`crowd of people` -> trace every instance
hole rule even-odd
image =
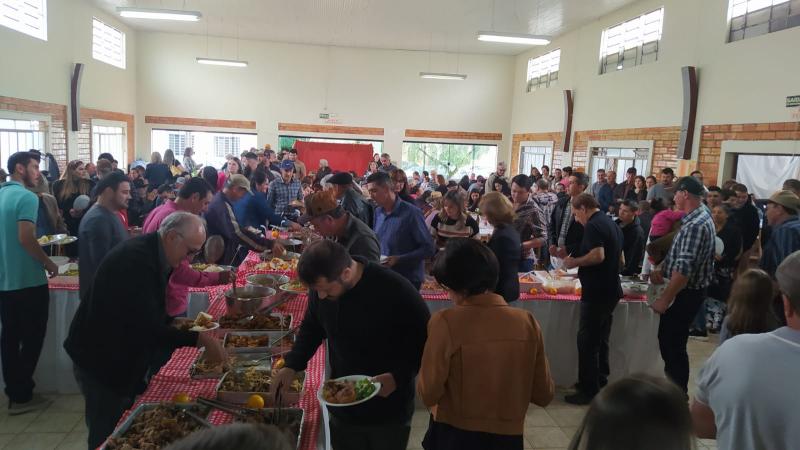
[[[691,436],[717,437],[721,448],[785,448],[800,437],[793,427],[784,427],[798,396],[764,386],[763,379],[787,380],[800,373],[796,349],[800,346],[800,180],[787,180],[761,209],[745,185],[729,179],[720,187],[704,184],[700,171],[678,178],[670,167],[646,177],[629,167],[621,184],[614,170],[597,170],[594,183],[583,171],[545,166],[511,177],[502,161],[489,176],[470,174],[453,181],[434,171],[405,173],[385,154],[376,154],[363,175],[340,171],[321,160],[318,168],[308,168],[291,148],[277,153],[268,147],[228,156],[220,169],[195,163],[188,147],[179,163],[172,150],[153,153],[149,165],[133,165],[123,174],[108,153],[92,164],[74,160],[52,185],[39,174],[39,151],[13,153],[7,164],[9,180],[0,187],[0,305],[2,366],[11,415],[47,407],[48,399],[34,394],[33,376],[47,327],[48,279],[59,271],[36,239],[62,231],[79,239],[64,250],[80,260],[80,305],[64,344],[85,400],[90,449],[100,445],[176,346],[202,346],[211,361],[225,358],[220,342],[202,333],[180,330],[172,325],[186,319],[188,288],[231,282],[231,272],[199,273],[189,265],[212,245],[220,248],[219,264],[238,266],[250,251],[281,254],[286,250],[267,232],[270,227],[297,230],[309,226],[325,238],[304,248],[296,274],[310,289],[308,307],[295,344],[273,385],[288,385],[326,339],[332,377],[365,372],[383,384],[378,398],[357,407],[331,409],[330,425],[333,448],[406,449],[415,392],[432,411],[423,445],[427,449],[520,449],[528,403],[544,406],[555,396],[540,325],[535,317],[516,306],[520,297],[519,273],[540,269],[577,269],[581,285],[577,385],[564,401],[591,406],[571,448],[691,448]],[[658,340],[667,379],[636,376],[609,385],[609,342],[615,307],[623,296],[619,276],[646,281],[657,288],[650,307],[659,315]],[[689,381],[688,337],[706,338],[711,331],[725,343],[703,367],[690,411],[686,401]],[[430,276],[445,289],[454,307],[430,315],[419,290]],[[620,431],[618,424],[631,419],[642,426]]]

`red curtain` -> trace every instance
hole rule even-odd
[[[346,171],[353,171],[358,176],[362,176],[373,156],[373,148],[372,144],[351,144],[296,141],[294,146],[298,153],[298,159],[305,163],[308,172],[316,172],[319,167],[319,159],[326,159],[333,172]]]

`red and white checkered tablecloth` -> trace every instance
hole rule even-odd
[[[187,393],[192,399],[200,396],[214,398],[218,379],[192,380],[189,371],[200,350],[193,348],[180,348],[175,351],[170,360],[151,380],[146,391],[138,398],[136,404],[120,418],[120,425],[132,410],[141,403],[170,401],[176,393]],[[298,403],[305,412],[300,448],[304,450],[312,450],[316,448],[318,435],[322,420],[320,407],[316,394],[324,375],[325,361],[325,349],[321,345],[317,352],[309,362],[306,370],[305,385],[305,393]],[[216,320],[226,312],[223,293],[230,285],[221,285],[204,288],[191,288],[193,292],[207,292],[210,300],[208,311]],[[299,325],[303,318],[307,307],[307,295],[300,295],[277,308],[293,316],[292,327]],[[251,252],[239,268],[237,280],[237,285],[245,285],[245,276],[254,273],[269,273],[265,271],[253,271],[252,266],[259,262],[258,254]],[[229,415],[215,410],[207,420],[216,425],[228,423],[232,420]],[[293,277],[293,273],[271,271],[270,273],[281,273]]]
[[[576,302],[580,301],[580,296],[576,295],[559,294],[555,295],[545,294],[538,294],[534,295],[526,293],[521,293],[519,301],[555,301]],[[449,301],[448,294],[444,291],[422,291],[422,296],[425,301]],[[646,301],[646,296],[637,297],[627,296],[620,300],[626,302],[642,302]]]

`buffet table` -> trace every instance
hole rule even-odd
[[[609,381],[613,381],[633,373],[646,373],[658,376],[663,375],[663,361],[661,360],[657,336],[659,318],[641,297],[627,298],[620,301],[615,310],[609,344],[609,359],[611,371]],[[515,306],[531,312],[541,326],[552,376],[557,386],[571,386],[578,380],[578,361],[577,338],[580,313],[580,305],[579,296],[573,295],[522,294]],[[443,292],[424,292],[423,297],[429,309],[433,312],[451,307],[452,303]]]

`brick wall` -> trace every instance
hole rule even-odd
[[[502,141],[502,133],[471,132],[453,131],[425,130],[405,129],[405,137],[410,138],[424,138],[447,139],[460,141],[479,140]]]
[[[723,124],[719,125],[706,125],[701,127],[700,149],[698,159],[698,169],[703,172],[706,183],[711,184],[717,184],[717,177],[719,169],[722,142],[734,140],[749,141],[790,140],[800,140],[800,122],[782,122],[778,123]]]
[[[10,97],[0,96],[0,110],[48,115],[50,117],[49,128],[47,122],[40,122],[40,126],[44,131],[49,133],[49,148],[40,150],[52,153],[55,157],[62,171],[66,168],[67,158],[67,144],[66,123],[67,107],[63,105],[21,99]]]
[[[643,140],[654,141],[651,171],[654,174],[666,167],[677,168],[677,159],[676,155],[680,132],[680,127],[673,127],[636,128],[624,129],[596,130],[575,131],[574,140],[571,162],[573,168],[583,171],[587,171],[588,157],[588,141],[604,141]],[[564,165],[568,165],[565,160]]]
[[[179,125],[205,127],[222,128],[256,129],[256,121],[225,120],[221,119],[208,119],[192,118],[178,117],[156,116],[145,116],[145,123],[153,124]]]
[[[286,123],[278,123],[278,130],[281,131],[307,132],[312,133],[335,134],[365,135],[376,136],[384,136],[384,128],[366,127],[346,126],[328,125],[308,124]]]
[[[559,132],[546,132],[542,133],[535,133],[513,134],[512,139],[510,169],[510,174],[517,174],[521,173],[530,174],[529,168],[525,168],[522,172],[519,167],[520,160],[521,144],[524,141],[553,141],[553,147],[552,152],[553,158],[550,169],[563,167],[562,162],[562,158],[566,160],[570,156],[562,151],[562,139],[563,133]],[[507,165],[510,162],[506,161]]]

